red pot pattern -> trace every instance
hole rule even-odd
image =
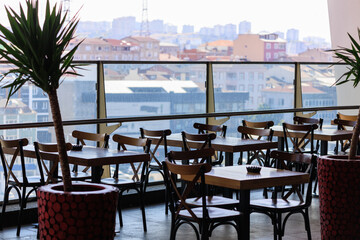
[[[40,239],[64,239],[68,240],[75,239],[97,239],[101,240],[114,238],[115,230],[115,222],[118,193],[118,189],[113,187],[96,184],[79,184],[83,190],[79,192],[76,191],[68,193],[60,191],[54,191],[52,186],[59,186],[59,184],[54,185],[48,185],[39,189],[37,193],[38,201],[39,227],[40,235]],[[84,188],[89,190],[83,192]],[[88,186],[96,186],[90,188]]]
[[[360,160],[346,160],[347,156],[344,156],[345,160],[341,160],[339,156],[335,156],[331,158],[321,157],[318,160],[318,174],[320,201],[320,211],[321,233],[322,239],[347,239],[360,239]]]

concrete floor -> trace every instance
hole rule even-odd
[[[140,210],[136,208],[124,209],[123,212],[124,227],[120,229],[118,221],[116,225],[116,239],[147,240],[165,240],[169,239],[170,231],[170,215],[165,215],[164,208],[164,204],[146,206],[147,223],[148,231],[143,233],[141,214]],[[250,239],[263,240],[273,239],[273,228],[270,220],[266,215],[254,213],[251,216],[251,228]],[[286,225],[284,240],[298,240],[307,239],[307,235],[304,226],[303,218],[300,214],[296,214],[290,217]],[[21,231],[21,237],[16,237],[16,227],[6,228],[0,232],[0,240],[29,239],[36,239],[36,229],[31,225],[25,225]],[[314,197],[310,211],[310,220],[312,235],[312,239],[320,239],[319,199]],[[232,240],[238,239],[235,230],[230,226],[221,226],[214,230],[213,235],[210,239]],[[176,240],[189,240],[196,239],[194,232],[190,227],[183,225],[177,232]],[[262,197],[260,190],[251,192],[251,199]]]

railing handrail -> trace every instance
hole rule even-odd
[[[295,108],[287,109],[261,110],[250,111],[232,112],[205,113],[193,114],[164,115],[156,116],[125,117],[121,118],[92,119],[78,120],[73,120],[63,121],[63,126],[76,125],[101,124],[106,123],[140,122],[143,121],[166,120],[185,119],[197,118],[220,117],[242,116],[247,115],[257,115],[270,114],[285,113],[306,112],[323,111],[340,110],[359,109],[360,105],[355,105],[351,106],[335,106],[323,107],[301,108],[293,109]],[[0,124],[0,130],[16,129],[25,128],[30,128],[49,127],[53,126],[53,122],[37,122],[35,123],[24,123],[4,124]]]
[[[87,60],[88,61],[80,60],[74,60],[75,63],[96,64],[101,64],[99,63],[106,64],[209,64],[207,63],[216,64],[286,64],[317,65],[342,65],[347,63],[339,62],[322,62],[290,61],[275,61],[277,62],[271,61],[147,61],[141,60],[137,61],[133,60],[122,60],[124,61],[118,60],[93,60],[95,61]],[[0,64],[10,63],[8,61],[0,60]]]

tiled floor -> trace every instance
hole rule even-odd
[[[165,240],[169,239],[170,227],[170,215],[166,216],[164,212],[164,204],[146,206],[148,232],[143,233],[141,214],[139,209],[125,209],[123,212],[124,227],[120,230],[118,221],[116,227],[116,235],[115,239],[148,240]],[[251,214],[251,231],[250,235],[251,239],[264,240],[273,239],[273,230],[270,219],[266,216],[262,214],[254,214]],[[304,226],[304,222],[301,214],[295,214],[289,218],[286,227],[284,240],[298,240],[307,239],[306,232]],[[0,240],[27,239],[36,239],[36,230],[33,226],[29,225],[23,227],[21,231],[21,237],[16,238],[16,227],[7,228],[0,232]],[[312,239],[320,239],[319,199],[314,197],[310,211],[310,219],[312,235]],[[221,226],[214,230],[213,235],[210,239],[232,240],[237,238],[235,230],[230,226]],[[196,239],[194,232],[190,227],[183,225],[178,231],[176,240],[189,240]],[[261,197],[261,191],[254,191],[251,196],[252,199]]]

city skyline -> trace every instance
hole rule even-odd
[[[319,0],[315,1],[307,0],[300,1],[290,0],[246,0],[239,1],[233,0],[223,0],[220,6],[216,0],[210,0],[206,1],[202,0],[192,1],[186,0],[180,1],[175,5],[174,1],[154,0],[148,0],[148,21],[160,19],[166,23],[178,26],[178,31],[180,33],[183,25],[194,25],[196,33],[202,27],[212,27],[216,25],[235,24],[236,26],[243,21],[248,21],[252,23],[252,32],[257,33],[263,31],[274,32],[278,31],[286,33],[287,30],[293,28],[299,30],[300,39],[310,36],[314,36],[321,37],[330,43],[330,35],[328,13],[326,0]],[[141,22],[142,8],[142,0],[127,2],[110,0],[103,0],[101,6],[97,1],[71,0],[71,11],[73,15],[80,9],[79,15],[81,21],[111,21],[116,18],[121,17],[132,16],[136,17],[136,21]],[[19,1],[12,1],[4,4],[13,7],[17,12]],[[3,7],[0,11],[0,20],[3,25],[6,20]],[[57,2],[53,0],[52,3]]]

